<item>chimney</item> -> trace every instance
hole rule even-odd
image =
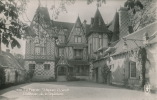
[[[6,52],[9,53],[10,53],[10,49],[6,49]]]
[[[85,32],[86,34],[86,25],[87,21],[85,20],[84,19],[83,26]]]
[[[130,21],[128,11],[129,10],[125,7],[120,7],[119,12],[119,25],[120,31],[119,38],[121,38],[129,34],[129,33],[128,29],[130,25]]]

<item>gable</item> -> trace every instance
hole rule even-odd
[[[77,43],[75,41],[75,37],[81,37],[81,42],[79,43],[86,43],[86,39],[85,35],[84,30],[79,17],[78,17],[72,29],[68,38],[68,43]]]
[[[61,57],[58,62],[57,65],[57,66],[68,65],[68,63],[66,59],[65,60],[64,56],[61,56]]]
[[[45,7],[41,7],[39,6],[36,11],[32,21],[30,25],[30,27],[32,31],[32,33],[39,36],[40,37],[42,37],[48,35],[56,36],[55,32],[52,30],[52,25],[48,11],[49,10]]]

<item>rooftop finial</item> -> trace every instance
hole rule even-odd
[[[41,1],[39,0],[38,1],[38,5],[40,8],[41,4]]]
[[[46,1],[46,8],[47,6],[47,0]]]

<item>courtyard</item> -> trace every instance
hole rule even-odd
[[[157,96],[154,94],[148,94],[141,91],[135,90],[129,90],[129,89],[112,86],[90,82],[84,81],[77,81],[73,82],[40,82],[28,83],[11,87],[0,91],[0,100],[156,100],[157,98]]]

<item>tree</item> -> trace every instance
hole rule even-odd
[[[107,83],[107,79],[110,72],[110,69],[105,63],[104,67],[102,67],[101,71],[103,79],[104,79],[104,83]]]
[[[0,17],[1,15],[0,20],[0,52],[1,50],[1,43],[5,44],[8,48],[9,44],[10,44],[13,49],[16,45],[19,49],[21,47],[18,41],[17,40],[18,37],[20,40],[25,33],[25,30],[27,25],[22,22],[19,20],[19,16],[25,9],[26,3],[27,5],[27,0],[0,0]]]
[[[53,14],[52,17],[55,19],[57,19],[60,13],[62,12],[66,12],[67,13],[68,12],[66,8],[66,6],[73,4],[77,1],[75,0],[61,0],[58,7],[56,7],[55,2],[55,0],[54,0],[54,4],[51,6],[51,10]],[[95,1],[97,2],[97,7],[101,7],[101,5],[106,3],[106,0],[91,0],[87,0],[87,4],[89,5],[93,3]]]
[[[124,7],[127,7],[129,12],[131,24],[133,27],[134,31],[135,31],[146,26],[147,25],[155,21],[156,19],[156,8],[155,4],[156,0],[128,0],[124,3]]]
[[[142,74],[141,72],[142,76],[141,78],[142,82],[141,87],[143,88],[146,83],[146,76],[145,78],[146,70],[146,64],[147,56],[146,49],[144,48],[140,48],[138,55],[138,58],[141,63],[142,67],[141,68]]]
[[[5,84],[5,70],[1,65],[0,68],[0,88],[1,86],[1,85]]]

